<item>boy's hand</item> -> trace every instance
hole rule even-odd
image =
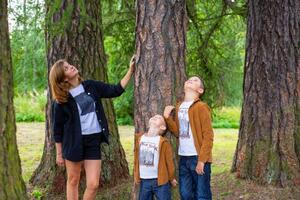
[[[176,179],[173,179],[171,182],[172,187],[176,187],[176,186],[178,183]]]
[[[204,163],[200,161],[198,161],[197,165],[195,171],[196,169],[197,174],[202,175],[204,174]]]
[[[170,115],[173,109],[176,109],[174,108],[176,107],[172,106],[168,105],[170,106],[166,106],[164,110],[164,116],[165,118],[169,118]]]
[[[56,164],[60,167],[64,167],[65,165],[65,160],[63,159],[61,154],[57,154],[56,159]]]

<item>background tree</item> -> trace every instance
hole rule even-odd
[[[261,183],[276,184],[284,186],[293,183],[300,184],[300,69],[300,1],[294,0],[284,2],[278,1],[269,1],[249,0],[248,4],[246,58],[244,74],[244,99],[239,134],[239,138],[233,163],[232,170],[241,178],[249,178]]]
[[[7,14],[7,0],[0,0],[0,27],[1,25],[0,34],[0,39],[1,43],[0,48],[0,199],[6,200],[15,199],[27,199],[25,185],[22,177],[19,154],[17,147],[16,140],[16,129],[14,112],[13,103],[13,89],[12,67],[9,34]]]
[[[79,1],[46,1],[46,12],[47,10],[46,27],[47,65],[49,71],[54,62],[61,58],[65,58],[72,64],[77,66],[82,76],[86,79],[93,79],[107,81],[106,66],[106,59],[104,51],[101,27],[102,26],[101,13],[101,6],[100,1],[91,1],[87,2]],[[128,166],[123,149],[120,143],[118,131],[116,123],[114,110],[111,100],[104,100],[103,104],[108,121],[111,135],[109,146],[103,144],[102,153],[103,166],[101,173],[101,185],[105,184],[111,186],[115,185],[124,179],[129,178],[129,173]],[[64,172],[58,169],[55,163],[55,148],[50,128],[50,120],[51,94],[48,92],[46,123],[46,134],[44,152],[41,162],[30,181],[35,185],[46,186],[53,192],[60,192],[65,186],[65,179]]]

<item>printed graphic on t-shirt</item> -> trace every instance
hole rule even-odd
[[[75,97],[75,100],[79,106],[81,110],[81,114],[82,116],[92,112],[95,112],[95,108],[94,101],[91,97],[84,92]]]
[[[154,158],[155,150],[157,153],[158,149],[156,145],[154,144],[156,143],[145,142],[141,142],[140,145],[139,162],[140,166],[144,165],[145,166],[153,167],[154,165]]]
[[[189,131],[189,126],[190,126],[188,118],[188,107],[186,108],[180,108],[178,113],[179,123],[180,131],[179,129],[180,134],[179,132],[179,137],[183,139],[188,138],[190,138]]]

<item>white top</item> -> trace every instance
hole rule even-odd
[[[139,166],[140,178],[145,179],[150,179],[157,178],[158,176],[158,170],[159,152],[159,148],[160,136],[148,136],[142,135],[139,146]]]
[[[193,156],[197,155],[197,152],[195,147],[194,140],[189,120],[188,111],[193,101],[187,101],[189,102],[184,102],[180,105],[178,113],[179,127],[179,143],[178,154],[182,156]]]
[[[99,123],[97,117],[95,110],[95,103],[92,97],[87,94],[84,89],[82,84],[81,84],[76,87],[68,91],[70,92],[70,93],[74,98],[77,104],[78,109],[80,118],[82,135],[88,135],[101,132],[101,128]]]

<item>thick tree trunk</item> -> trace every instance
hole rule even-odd
[[[50,1],[46,1],[47,16],[46,25],[47,29],[46,36],[47,51],[48,71],[57,59],[66,58],[72,64],[78,68],[83,78],[87,79],[104,80],[106,83],[108,79],[105,66],[106,62],[103,44],[103,38],[101,30],[102,23],[101,18],[101,9],[100,1],[86,1],[83,5],[78,3],[78,1],[56,1],[60,5],[55,5]],[[102,174],[100,183],[111,186],[116,184],[121,180],[129,177],[128,165],[125,158],[125,154],[120,142],[113,106],[111,100],[104,100],[103,105],[108,121],[111,135],[109,148],[106,144],[102,146],[102,159],[103,161],[101,174]],[[51,192],[58,193],[65,189],[65,178],[64,171],[58,168],[55,163],[55,147],[52,134],[50,128],[50,98],[51,94],[48,91],[48,102],[46,108],[46,134],[44,151],[41,162],[30,181],[35,185],[46,186]]]
[[[25,184],[22,177],[19,154],[18,152],[16,140],[16,133],[15,116],[13,104],[13,88],[12,65],[10,45],[9,37],[7,13],[7,0],[0,0],[0,39],[1,43],[0,48],[0,200],[23,199],[27,199],[26,190]]]
[[[187,20],[185,1],[175,1],[161,0],[155,1],[137,0],[137,7],[136,42],[136,54],[137,58],[136,62],[135,83],[135,126],[136,132],[146,131],[148,122],[151,116],[155,114],[162,114],[165,106],[173,104],[176,96],[178,98],[183,96],[183,86],[186,78],[185,67],[186,28]]]
[[[183,97],[183,91],[184,81],[186,80],[185,65],[186,32],[187,26],[187,17],[185,1],[151,0],[137,0],[136,29],[136,60],[135,83],[135,108],[134,112],[135,126],[135,132],[147,132],[149,118],[156,114],[162,114],[165,106],[174,104],[177,99]],[[134,188],[133,193],[133,199],[136,198],[136,193]]]
[[[291,183],[300,184],[300,51],[299,47],[300,41],[300,4],[299,0],[282,1],[270,1],[248,0],[248,16],[247,35],[246,58],[244,77],[244,100],[241,118],[241,123],[238,142],[232,169],[241,178],[249,178],[261,183],[275,184],[284,186]]]

